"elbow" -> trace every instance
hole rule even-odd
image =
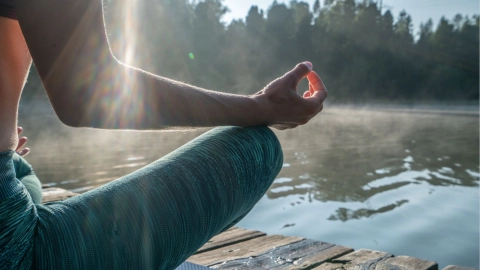
[[[117,74],[124,74],[126,67],[114,60],[102,65],[102,68],[98,75],[93,78],[84,78],[78,73],[72,73],[68,77],[51,84],[44,84],[55,112],[62,123],[68,126],[73,127],[108,128],[117,128],[119,125],[117,118],[121,117],[121,110],[112,104],[107,102],[119,96],[119,90],[113,87],[115,80],[121,80],[124,78],[118,78]],[[108,115],[114,115],[113,124],[106,121]]]
[[[70,127],[86,127],[84,123],[87,120],[86,113],[87,108],[79,98],[74,98],[69,95],[65,94],[57,94],[60,93],[66,93],[64,92],[56,91],[57,95],[49,95],[50,102],[52,106],[55,113],[60,121],[64,124]],[[51,93],[54,91],[47,91],[47,93]]]
[[[80,119],[77,117],[73,117],[70,115],[61,113],[57,113],[57,116],[62,123],[67,126],[70,127],[75,128],[84,127],[86,126],[82,125]]]
[[[96,128],[100,127],[103,117],[106,108],[102,108],[101,103],[105,103],[103,99],[110,97],[100,93],[105,93],[110,94],[105,89],[111,88],[111,76],[103,76],[104,79],[99,79],[90,81],[80,77],[70,77],[60,83],[50,85],[44,84],[48,94],[50,101],[55,112],[60,121],[64,124],[71,127],[87,127]],[[110,70],[109,74],[114,74],[114,68],[109,66],[106,70]],[[72,82],[83,82],[79,85]]]
[[[84,118],[85,119],[83,111],[83,109],[78,107],[79,106],[69,106],[69,105],[65,103],[60,106],[56,105],[53,102],[52,105],[56,114],[58,118],[64,125],[75,128],[82,127],[87,127],[82,123]]]

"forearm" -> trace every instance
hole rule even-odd
[[[201,127],[227,125],[250,126],[265,124],[260,116],[265,108],[261,107],[255,99],[249,96],[232,95],[203,89],[157,76],[132,67],[118,63],[103,70],[97,80],[91,83],[92,89],[85,88],[76,90],[84,93],[82,98],[76,106],[80,115],[71,117],[80,121],[71,125],[75,126],[105,128],[138,129],[166,129],[188,127]]]
[[[159,122],[163,126],[167,127],[184,126],[213,126],[226,125],[249,126],[263,124],[260,116],[263,109],[251,96],[243,96],[211,91],[203,89],[150,74],[137,70],[132,70],[133,76],[136,79],[130,89],[135,89],[137,82],[139,89],[131,91],[138,91],[138,96],[143,96],[144,98],[141,103],[147,106],[142,110],[146,113],[153,111],[154,122]]]
[[[18,142],[17,129],[17,118],[20,95],[27,76],[31,61],[23,36],[17,21],[8,18],[0,17],[0,152],[10,150],[14,150]]]

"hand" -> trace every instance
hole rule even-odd
[[[323,109],[323,103],[327,96],[327,90],[320,77],[313,70],[313,65],[309,62],[305,62],[298,65],[292,70],[272,82],[254,96],[265,109],[266,113],[264,116],[268,125],[274,128],[281,130],[293,128],[308,122]],[[297,92],[297,87],[299,82],[306,77],[309,82],[309,89],[301,97]]]
[[[30,151],[30,149],[28,148],[23,148],[23,145],[24,147],[28,140],[28,138],[26,137],[20,137],[19,140],[18,144],[15,151],[21,156],[26,156]],[[19,135],[23,132],[23,128],[22,127],[18,127],[17,130],[18,135],[21,136]]]

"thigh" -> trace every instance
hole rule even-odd
[[[38,207],[39,219],[36,255],[38,268],[96,268],[173,269],[186,259],[207,241],[246,214],[265,193],[281,168],[283,159],[281,148],[275,135],[267,127],[243,128],[228,127],[215,129],[203,135],[172,153],[140,170],[92,191],[65,201]]]

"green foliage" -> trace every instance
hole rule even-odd
[[[346,101],[393,100],[478,100],[479,78],[479,16],[471,18],[456,15],[451,22],[443,17],[436,28],[431,20],[422,24],[415,39],[411,16],[404,10],[395,18],[389,10],[383,10],[372,0],[324,0],[322,4],[317,0],[312,8],[305,2],[294,0],[287,5],[274,2],[265,12],[253,5],[244,20],[237,20],[227,24],[221,18],[228,10],[220,0],[191,1],[187,0],[142,0],[126,6],[129,1],[112,0],[105,6],[107,29],[113,52],[118,59],[160,75],[215,90],[244,94],[257,92],[273,79],[285,73],[297,63],[307,60],[312,61],[317,72],[322,76],[330,91],[329,100]],[[128,59],[126,52],[132,49],[135,58]]]

